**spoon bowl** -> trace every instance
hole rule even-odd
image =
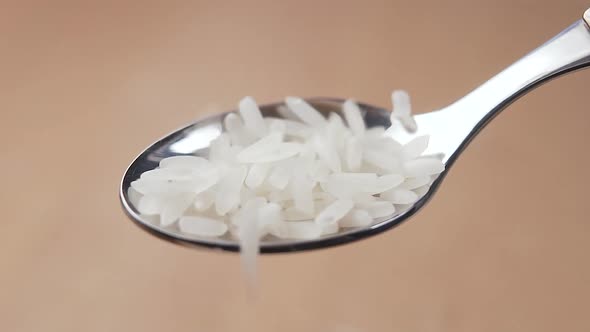
[[[383,218],[364,228],[348,229],[313,240],[289,240],[273,238],[263,238],[260,242],[260,252],[266,253],[289,252],[321,248],[343,244],[371,236],[390,229],[406,220],[424,207],[436,191],[453,163],[479,131],[512,102],[538,86],[558,76],[590,66],[590,8],[580,20],[473,91],[449,106],[437,111],[416,115],[417,131],[409,132],[398,126],[386,133],[403,144],[418,136],[430,135],[430,143],[425,154],[439,156],[445,165],[445,171],[438,175],[426,193],[415,203],[400,210],[390,218]],[[136,180],[143,172],[156,168],[163,158],[179,155],[194,155],[207,156],[209,143],[221,134],[225,113],[206,118],[173,132],[151,145],[134,160],[126,171],[122,180],[119,194],[123,208],[132,221],[152,234],[177,244],[233,251],[239,251],[239,243],[228,236],[220,238],[206,238],[187,235],[172,227],[164,228],[148,218],[139,214],[133,203],[133,196],[129,189],[132,181]],[[381,126],[388,127],[390,123],[390,113],[385,109],[363,103],[359,103],[367,127]],[[312,98],[305,100],[322,113],[341,112],[344,99],[330,98]],[[282,117],[277,110],[283,103],[260,106],[263,116]]]
[[[138,178],[143,172],[156,168],[161,160],[168,157],[180,155],[208,156],[209,143],[221,134],[223,119],[229,113],[223,113],[206,118],[173,132],[159,140],[150,146],[135,159],[126,171],[121,184],[120,196],[123,207],[128,216],[138,225],[152,234],[169,241],[182,245],[214,248],[231,251],[239,251],[239,243],[229,236],[218,238],[212,238],[193,236],[182,233],[179,229],[172,227],[163,228],[148,217],[141,215],[134,206],[129,190],[131,183]],[[395,226],[408,218],[421,208],[429,199],[442,178],[444,172],[434,182],[430,188],[429,192],[413,205],[399,211],[394,216],[379,219],[374,223],[366,228],[346,229],[334,234],[324,236],[318,239],[310,240],[290,240],[271,237],[262,239],[260,245],[260,252],[267,253],[297,251],[327,247],[357,240],[382,232]],[[390,114],[387,110],[363,103],[358,103],[367,127],[383,126],[390,127]],[[345,99],[329,98],[308,98],[307,102],[326,116],[333,112],[340,113]],[[260,110],[265,117],[283,118],[277,110],[283,103],[260,105]]]

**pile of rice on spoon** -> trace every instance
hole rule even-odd
[[[140,214],[157,218],[160,227],[171,228],[188,235],[200,237],[231,237],[239,241],[242,254],[252,274],[260,241],[268,237],[303,240],[314,239],[346,229],[366,226],[392,216],[398,211],[414,203],[426,193],[435,176],[445,170],[440,158],[422,156],[428,145],[428,136],[421,136],[403,145],[392,139],[384,127],[366,128],[359,106],[351,99],[343,104],[342,112],[344,119],[336,113],[330,113],[327,118],[301,98],[289,97],[285,98],[285,106],[279,109],[282,118],[263,117],[253,97],[246,97],[239,102],[239,113],[229,113],[224,120],[224,132],[211,143],[208,158],[189,155],[180,155],[161,160],[158,168],[144,172],[137,180],[131,183],[130,198]],[[412,117],[409,95],[403,91],[393,91],[392,96],[393,110],[391,114],[392,126],[401,126],[410,131],[417,129]]]

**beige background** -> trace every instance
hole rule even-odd
[[[418,113],[447,105],[579,18],[589,2],[581,0],[555,1],[288,1],[227,2],[139,1],[0,1],[0,171],[2,219],[0,226],[0,331],[398,331],[402,332],[473,331],[590,331],[590,221],[588,217],[587,144],[590,138],[589,72],[579,72],[546,85],[513,105],[483,132],[454,167],[437,196],[425,210],[403,226],[372,239],[337,248],[299,254],[267,256],[261,259],[261,285],[257,299],[248,299],[236,255],[186,249],[156,239],[133,225],[122,213],[117,199],[118,182],[130,160],[154,139],[209,112],[231,109],[243,95],[253,95],[261,102],[275,101],[286,95],[350,96],[385,107],[391,89],[404,88],[411,92]]]

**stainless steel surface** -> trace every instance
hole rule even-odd
[[[490,120],[511,103],[533,89],[557,76],[586,67],[590,64],[590,29],[584,21],[580,20],[485,83],[464,97],[442,110],[416,116],[418,129],[416,133],[409,134],[399,127],[392,135],[403,143],[418,135],[431,135],[430,144],[426,152],[428,154],[444,154],[443,160],[448,163],[452,161],[465,146]]]
[[[393,138],[403,142],[420,135],[431,135],[430,145],[426,153],[441,155],[446,165],[446,170],[433,184],[427,194],[410,208],[393,217],[379,222],[367,228],[351,230],[323,237],[317,240],[303,241],[274,240],[261,242],[261,252],[265,253],[295,251],[320,248],[346,243],[379,233],[397,225],[421,209],[438,188],[452,164],[467,145],[483,127],[508,105],[536,87],[556,77],[590,65],[590,29],[584,21],[580,20],[458,101],[441,110],[416,116],[419,131],[410,134],[400,129],[392,133]],[[174,132],[158,141],[143,152],[129,167],[125,173],[120,189],[120,197],[123,207],[130,218],[139,225],[153,234],[167,240],[180,244],[192,246],[200,246],[235,251],[240,249],[235,241],[228,239],[210,239],[189,237],[172,230],[163,229],[140,216],[129,202],[127,192],[132,181],[139,177],[141,173],[156,166],[159,160],[168,156],[186,153],[206,153],[207,144],[220,133],[222,120],[224,115],[220,114],[206,119]],[[367,125],[389,125],[388,112],[381,108],[361,103]],[[310,99],[309,102],[323,112],[339,111],[342,100],[327,98]],[[279,103],[261,107],[264,114],[271,114]],[[587,21],[588,10],[584,15]]]

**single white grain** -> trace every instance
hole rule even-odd
[[[259,108],[255,101],[252,97],[245,97],[240,101],[239,106],[239,112],[244,122],[244,125],[248,132],[258,137],[262,137],[266,135],[267,131],[267,126],[264,120]]]
[[[385,153],[377,149],[372,148],[363,150],[362,154],[362,158],[365,163],[378,167],[381,171],[380,174],[388,174],[392,172],[398,172],[401,168],[401,162],[397,156],[389,153]]]
[[[319,238],[322,234],[322,227],[316,223],[312,221],[301,221],[297,222],[285,222],[280,225],[283,229],[283,233],[281,237],[288,239],[294,239],[307,240]]]
[[[364,209],[370,214],[372,218],[379,218],[392,216],[396,210],[394,206],[391,202],[383,201],[375,201],[370,203],[361,205],[360,208]]]
[[[241,259],[244,273],[250,285],[254,285],[256,281],[257,262],[257,258],[259,251],[259,240],[258,217],[260,206],[256,201],[251,204],[246,204],[238,216],[238,232],[239,238]]]
[[[247,145],[254,141],[256,137],[248,132],[245,127],[243,122],[239,115],[235,113],[229,113],[224,119],[224,126],[226,130],[230,137],[232,144],[239,145]]]
[[[259,154],[246,156],[238,155],[240,162],[245,163],[268,163],[275,162],[287,159],[292,157],[296,155],[301,152],[302,148],[302,144],[288,142],[290,143],[282,143],[277,146],[273,149],[264,151]]]
[[[314,221],[320,225],[325,226],[337,223],[341,219],[353,208],[354,204],[353,200],[336,200],[325,208],[315,217]]]
[[[354,135],[363,136],[365,132],[366,128],[365,123],[362,117],[360,108],[356,102],[349,99],[344,102],[343,107],[343,112],[345,116],[347,122],[350,129]]]
[[[201,212],[207,210],[214,204],[215,200],[215,196],[213,192],[211,191],[207,191],[197,194],[195,200],[193,204],[196,210]]]
[[[279,204],[271,202],[260,207],[258,211],[259,225],[259,236],[264,236],[269,233],[274,226],[282,221],[282,216],[281,214],[282,208]]]
[[[228,228],[224,222],[211,218],[204,217],[198,216],[186,216],[179,219],[179,228],[181,232],[193,235],[208,237],[218,237],[223,235],[227,232]]]
[[[383,199],[395,204],[412,204],[418,200],[418,195],[412,191],[407,189],[400,188],[396,188],[385,192],[381,193],[380,197]]]
[[[178,156],[174,156],[165,158],[160,161],[159,166],[162,168],[178,168],[199,169],[207,167],[212,167],[211,162],[205,158],[196,156],[184,155],[180,155]]]
[[[327,138],[320,135],[316,135],[312,138],[311,142],[314,150],[322,161],[334,172],[340,172],[342,169],[341,161],[337,150],[333,146],[333,145]]]
[[[362,146],[360,141],[357,137],[353,136],[346,139],[346,146],[345,150],[346,156],[346,166],[349,171],[359,171],[362,163],[363,151]]]
[[[378,177],[375,182],[375,185],[370,192],[372,194],[378,194],[387,191],[400,185],[404,180],[404,176],[397,174],[389,174],[383,175]]]
[[[163,205],[162,210],[160,214],[160,222],[161,226],[166,227],[171,225],[176,222],[193,203],[196,195],[193,193],[185,193],[166,199]]]
[[[391,114],[391,122],[394,123],[396,119],[401,123],[408,132],[415,132],[417,129],[417,125],[414,118],[411,115],[412,111],[411,108],[411,104],[409,95],[406,91],[402,90],[396,90],[392,92],[391,98],[393,106],[393,110]]]
[[[304,100],[300,98],[296,97],[288,97],[284,100],[286,104],[301,121],[315,128],[322,128],[327,125],[327,121],[323,115],[310,105]]]
[[[444,171],[445,167],[441,160],[434,158],[421,158],[408,161],[406,161],[403,166],[405,171],[406,176],[411,177],[419,177],[439,174]]]
[[[405,189],[410,189],[410,190],[418,188],[427,185],[432,181],[431,176],[421,176],[417,177],[410,177],[406,178],[402,184],[399,186]]]
[[[277,114],[278,113],[283,119],[287,120],[296,121],[300,121],[300,119],[290,108],[285,105],[280,105],[276,107]]]
[[[224,162],[233,162],[233,156],[231,149],[231,139],[228,133],[223,133],[211,141],[209,148],[209,160],[215,163]]]
[[[340,228],[340,227],[338,223],[333,223],[329,224],[321,226],[321,236],[327,235],[339,233],[338,232]]]
[[[430,187],[429,185],[425,185],[418,188],[415,188],[413,191],[415,192],[419,199],[423,197],[427,194],[430,189]]]
[[[141,196],[137,205],[138,211],[143,215],[159,215],[163,208],[165,201],[165,197],[161,195],[151,194]]]
[[[419,136],[410,141],[403,146],[401,150],[402,159],[407,160],[411,160],[417,158],[422,155],[425,150],[427,149],[429,141],[429,136],[425,135],[423,136]]]
[[[237,161],[243,163],[248,163],[260,156],[276,150],[281,144],[283,140],[283,134],[281,133],[274,132],[261,138],[252,144],[244,148],[236,157]]]
[[[358,209],[354,209],[348,212],[339,222],[340,227],[365,227],[369,225],[373,222],[373,218],[366,210]]]
[[[216,189],[215,208],[218,215],[223,216],[233,208],[239,204],[240,200],[240,195],[242,186],[247,173],[247,168],[242,166],[243,167],[236,167],[229,170],[220,181]]]
[[[245,185],[252,189],[259,187],[264,181],[270,169],[271,165],[267,163],[257,163],[252,165],[251,165],[247,176],[245,180]]]
[[[289,221],[306,221],[313,220],[314,216],[313,211],[311,212],[303,212],[299,209],[298,209],[293,206],[289,207],[288,207],[283,210],[283,216],[284,220]]]
[[[143,195],[137,191],[137,190],[130,186],[127,192],[127,196],[129,201],[133,207],[138,207],[139,202],[141,198]]]

